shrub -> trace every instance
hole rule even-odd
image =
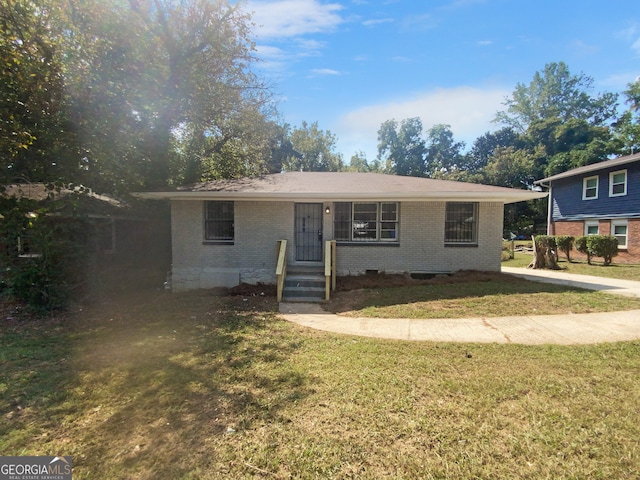
[[[555,236],[555,240],[558,250],[563,252],[566,257],[568,262],[571,262],[570,256],[570,252],[573,247],[575,239],[573,236],[567,235],[559,235]]]
[[[588,263],[591,264],[591,257],[603,257],[605,267],[606,266],[611,264],[612,258],[618,254],[618,241],[614,236],[596,235],[591,235],[587,236],[579,237],[575,240],[575,248],[580,252],[586,254]]]
[[[579,252],[586,255],[588,264],[591,264],[591,255],[587,246],[587,241],[588,237],[586,236],[581,236],[576,238],[574,245],[575,249]]]
[[[81,276],[86,272],[85,265],[86,223],[79,219],[50,215],[48,211],[38,208],[35,203],[27,200],[3,199],[0,203],[0,209],[4,217],[0,225],[0,267],[2,271],[1,288],[17,300],[24,302],[35,311],[44,312],[64,307],[70,298],[71,288],[82,282]]]

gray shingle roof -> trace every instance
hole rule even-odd
[[[308,199],[332,201],[369,200],[469,200],[502,201],[508,203],[546,196],[544,193],[478,184],[422,178],[370,173],[340,172],[289,172],[256,177],[250,177],[232,180],[222,180],[206,182],[183,188],[173,192],[142,192],[137,195],[146,198],[203,199],[228,198],[232,199],[283,200],[287,199],[297,201]]]

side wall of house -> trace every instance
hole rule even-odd
[[[288,239],[288,264],[294,264],[294,202],[256,202],[238,201],[234,203],[235,227],[235,238],[232,244],[217,244],[204,241],[204,201],[172,201],[172,285],[174,291],[237,285],[241,283],[275,283],[276,247],[278,239]],[[429,273],[450,272],[468,269],[494,271],[500,270],[503,209],[502,203],[479,203],[477,246],[444,246],[445,202],[404,202],[400,204],[399,240],[397,244],[359,244],[339,245],[337,249],[337,275],[357,275],[372,270],[390,273],[421,272]],[[333,215],[323,214],[323,240],[333,239]]]

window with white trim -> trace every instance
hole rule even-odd
[[[583,179],[583,195],[582,199],[587,200],[598,199],[598,192],[599,176],[593,176],[591,177],[587,177]]]
[[[609,176],[609,197],[622,196],[626,195],[627,191],[627,170],[620,170],[622,171],[611,172]]]
[[[445,221],[445,244],[450,245],[477,245],[478,210],[478,203],[472,202],[447,202],[446,206]]]
[[[611,222],[611,235],[615,237],[618,241],[618,248],[625,249],[627,248],[627,236],[628,226],[626,220],[616,220]]]
[[[398,203],[392,202],[336,202],[334,206],[334,238],[338,241],[369,242],[398,242]]]
[[[597,221],[586,221],[584,224],[584,234],[585,236],[592,235],[598,235],[599,233],[599,222]]]
[[[234,201],[205,201],[205,216],[204,225],[205,241],[218,242],[229,242],[234,240]]]

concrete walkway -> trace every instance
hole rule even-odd
[[[281,303],[280,308],[281,316],[287,320],[313,329],[360,336],[415,341],[539,344],[589,344],[640,339],[640,310],[602,313],[530,316],[486,317],[455,319],[394,319],[358,318],[335,315],[324,311],[319,304]],[[640,282],[617,280],[598,277],[566,274],[560,271],[542,271],[503,267],[502,272],[536,281],[563,284],[615,294],[640,297]]]

